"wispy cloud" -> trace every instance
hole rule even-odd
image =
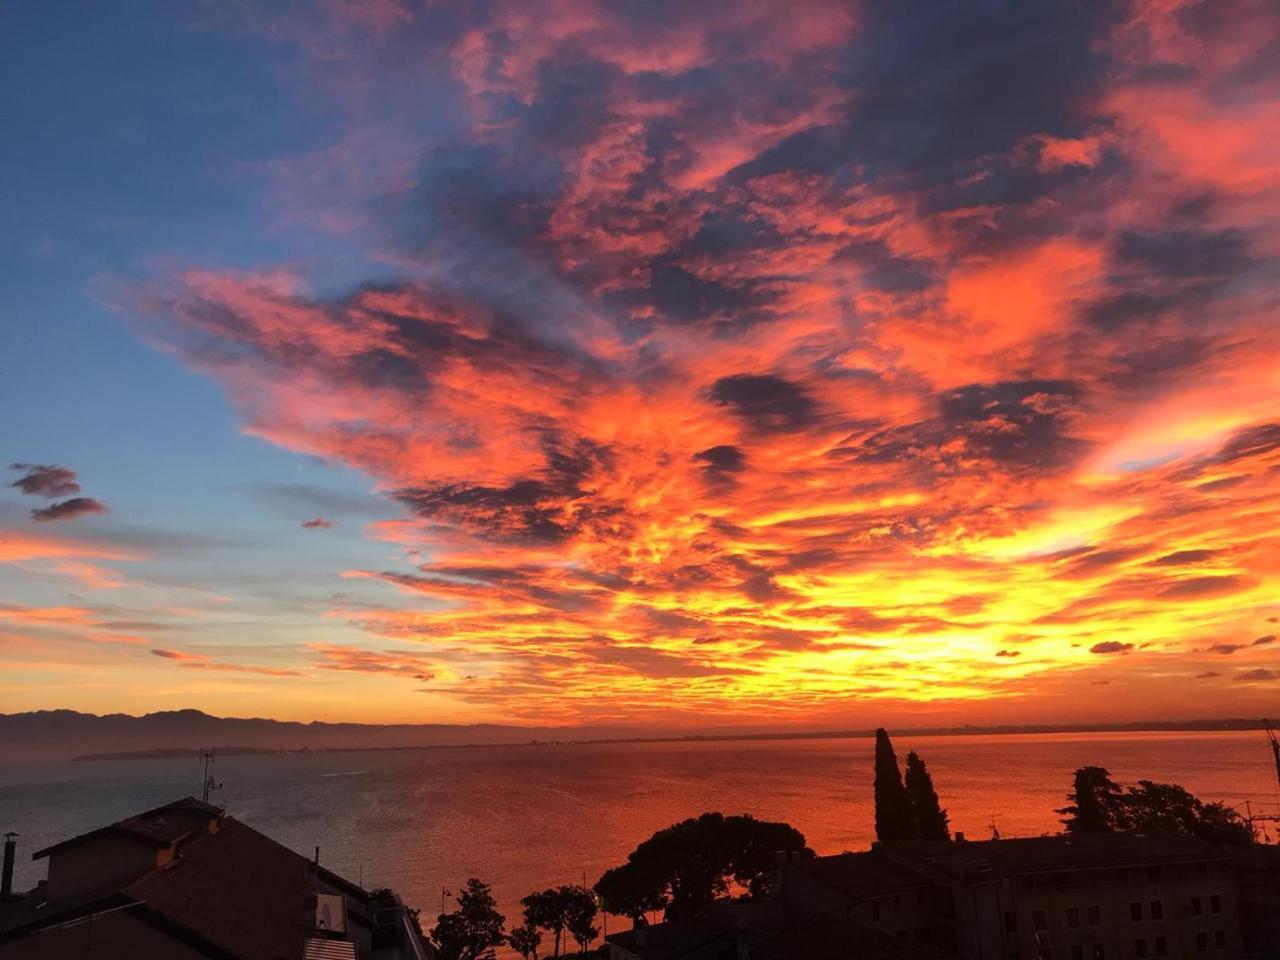
[[[105,504],[93,498],[85,497],[76,497],[66,500],[57,502],[47,507],[31,510],[31,516],[36,522],[44,522],[71,520],[80,517],[97,514],[104,514],[110,512]]]
[[[1274,403],[1280,354],[1274,232],[1280,177],[1270,145],[1280,133],[1270,7],[1244,0],[1213,16],[1193,5],[938,4],[912,18],[883,3],[625,5],[497,2],[455,10],[335,5],[271,19],[270,34],[320,57],[360,133],[305,158],[308,215],[330,193],[332,218],[373,230],[400,278],[318,293],[298,271],[190,269],[156,281],[128,305],[151,319],[146,334],[225,387],[247,429],[265,441],[363,471],[396,509],[370,532],[403,549],[403,560],[355,574],[399,591],[400,607],[335,609],[332,615],[396,649],[315,648],[321,668],[437,680],[426,688],[494,712],[629,716],[673,704],[716,716],[740,710],[791,718],[868,702],[1028,700],[1103,665],[1113,686],[1206,648],[1255,673],[1247,638],[1280,584],[1280,430]],[[352,104],[417,75],[427,61],[461,97],[459,132],[415,151]],[[339,513],[308,503],[309,528]],[[352,176],[353,155],[387,175]]]
[[[66,467],[51,465],[42,465],[23,463],[12,463],[11,469],[23,472],[23,476],[10,484],[25,494],[43,496],[51,498],[76,494],[82,491],[76,480],[76,473]]]

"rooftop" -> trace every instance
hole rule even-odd
[[[883,854],[880,849],[793,861],[795,869],[817,879],[855,899],[884,895],[925,885],[929,880],[917,871],[901,865]]]
[[[1118,833],[1114,834],[1071,834],[1039,837],[957,842],[920,842],[891,845],[881,849],[902,865],[931,867],[959,877],[981,874],[1011,875],[1195,861],[1224,860],[1230,857],[1221,847],[1189,837]]]
[[[128,836],[162,847],[167,847],[182,840],[191,833],[192,814],[202,814],[211,818],[220,818],[224,814],[221,809],[191,797],[181,799],[73,837],[37,851],[33,855],[33,860],[39,860],[53,853],[97,837],[112,834]]]
[[[257,960],[295,960],[358,956],[353,944],[345,940],[348,917],[370,928],[370,894],[216,808],[189,797],[37,851],[37,860],[113,832],[173,847],[175,854],[143,872],[94,889],[46,902],[43,885],[32,895],[0,911],[0,959],[7,956],[10,945],[17,956],[28,956],[59,924],[94,916],[94,925],[110,924],[120,956],[154,956],[157,935],[182,942],[201,956]],[[318,917],[318,905],[328,908],[327,915]],[[199,827],[215,823],[217,829]]]

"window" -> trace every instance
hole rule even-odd
[[[1101,926],[1101,916],[1100,907],[1096,905],[1092,905],[1087,908],[1088,925],[1093,926]]]
[[[879,922],[881,918],[881,908],[879,900],[873,900],[871,904],[872,910],[872,922]]]
[[[1201,915],[1203,912],[1203,905],[1202,900],[1199,896],[1191,898],[1191,910],[1194,915]]]
[[[901,904],[901,900],[900,896],[894,896],[892,902],[894,911],[897,912],[900,910]]]
[[[1163,919],[1163,906],[1161,900],[1155,900],[1150,902],[1149,907],[1149,915],[1152,920],[1159,920]]]
[[[1084,951],[1084,946],[1077,944],[1070,947],[1070,960],[1085,960]]]
[[[1227,942],[1226,930],[1217,930],[1214,935],[1215,941],[1215,945],[1219,947],[1225,947]]]
[[[1147,879],[1151,882],[1158,882],[1161,878],[1161,868],[1158,866],[1147,867]]]
[[[1197,951],[1204,952],[1207,948],[1208,943],[1207,938],[1207,934],[1202,931],[1196,934],[1196,947]]]
[[[1210,896],[1210,909],[1213,914],[1220,914],[1222,911],[1221,897],[1216,894]]]
[[[1134,940],[1134,955],[1138,958],[1144,958],[1148,956],[1147,943],[1146,939],[1142,938],[1139,938]]]
[[[1168,956],[1168,944],[1166,936],[1159,936],[1155,938],[1155,953],[1157,957]]]
[[[1081,926],[1081,921],[1080,912],[1078,907],[1069,907],[1066,911],[1066,921],[1069,928],[1076,929]]]
[[[923,889],[919,889],[916,894],[916,905],[919,907],[924,907],[926,900],[926,891]]]
[[[1004,930],[1009,933],[1015,932],[1015,919],[1014,914],[1010,911],[1004,911],[1003,916],[1003,920]]]
[[[1052,960],[1052,951],[1050,947],[1040,947],[1037,955],[1039,960]]]
[[[1130,909],[1131,919],[1134,922],[1141,922],[1143,918],[1142,904],[1139,902],[1131,902],[1129,905]]]
[[[1043,910],[1035,910],[1033,913],[1033,926],[1036,931],[1048,931],[1047,913]]]
[[[1100,943],[1094,943],[1092,950],[1092,960],[1105,960],[1105,946]]]

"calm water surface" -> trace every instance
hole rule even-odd
[[[574,745],[224,757],[215,766],[224,787],[214,798],[233,815],[308,856],[319,844],[323,864],[370,887],[390,885],[431,918],[439,911],[441,892],[474,875],[490,883],[509,918],[519,916],[518,898],[546,885],[594,880],[655,830],[700,812],[747,813],[794,824],[819,854],[865,848],[873,837],[871,739]],[[1264,735],[1252,732],[927,737],[894,737],[900,759],[916,748],[928,764],[954,827],[975,838],[990,836],[993,819],[1004,836],[1038,835],[1058,828],[1054,807],[1062,806],[1074,769],[1087,763],[1105,766],[1122,782],[1143,778],[1180,783],[1203,799],[1277,804],[1275,780]],[[180,796],[199,792],[201,769],[193,759],[51,764],[0,771],[0,829],[21,833],[18,882],[27,887],[41,877],[43,865],[30,863],[31,850]]]

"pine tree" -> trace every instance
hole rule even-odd
[[[1074,779],[1074,792],[1067,797],[1071,804],[1054,812],[1065,815],[1062,821],[1067,832],[1080,833],[1106,833],[1127,829],[1127,819],[1125,815],[1121,790],[1110,778],[1109,771],[1102,767],[1088,766],[1077,769]]]
[[[910,799],[904,786],[895,753],[886,730],[881,728],[876,731],[874,792],[876,836],[880,841],[889,842],[916,839],[917,835]]]
[[[925,840],[950,841],[949,822],[946,812],[942,809],[929,772],[926,765],[916,752],[912,751],[908,753],[904,785],[912,806],[915,822],[920,838]]]
[[[461,894],[456,897],[458,909],[450,913],[439,915],[437,925],[431,930],[431,939],[437,956],[443,960],[495,960],[495,947],[505,944],[504,925],[505,918],[498,912],[489,886],[472,877],[467,883]]]

